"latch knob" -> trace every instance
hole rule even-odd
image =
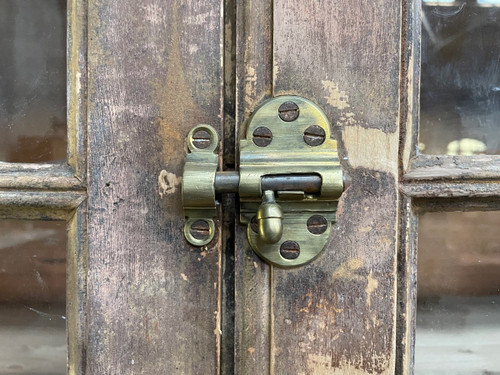
[[[283,232],[283,212],[279,204],[276,203],[274,192],[270,190],[266,190],[263,195],[261,204],[257,212],[256,218],[258,225],[258,229],[259,235],[264,243],[273,244],[277,242],[281,239]]]

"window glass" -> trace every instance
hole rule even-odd
[[[415,374],[419,375],[440,374],[498,374],[500,369],[500,286],[500,212],[449,212],[445,213],[426,213],[421,216],[419,222],[417,286],[418,284],[415,364]]]
[[[431,1],[424,0],[422,8],[422,40],[420,118],[419,148],[421,152],[429,154],[466,155],[483,154],[500,154],[500,0],[462,0],[458,1],[440,0]]]
[[[66,296],[66,222],[36,221],[0,220],[0,374],[66,374],[67,358],[65,301]]]
[[[65,160],[66,154],[66,0],[0,0],[0,7],[0,133],[0,161],[15,162],[43,162]]]

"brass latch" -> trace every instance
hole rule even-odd
[[[323,250],[329,241],[332,222],[336,221],[337,202],[344,190],[343,175],[338,157],[336,140],[330,138],[331,134],[329,122],[322,110],[309,100],[295,96],[281,96],[269,100],[256,111],[248,121],[245,137],[239,141],[239,171],[217,171],[219,158],[216,152],[219,142],[216,131],[210,125],[199,125],[190,131],[187,138],[189,152],[186,157],[182,186],[184,212],[187,220],[183,231],[189,243],[196,246],[206,245],[213,239],[215,232],[214,217],[218,215],[216,195],[231,192],[240,193],[240,222],[247,225],[247,237],[254,251],[267,262],[284,267],[298,266],[310,262]]]

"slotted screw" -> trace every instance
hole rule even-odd
[[[271,142],[273,137],[272,133],[269,128],[265,127],[259,127],[253,131],[253,143],[259,147],[264,147],[268,146]]]
[[[310,233],[315,234],[320,234],[324,233],[327,229],[328,225],[326,218],[320,215],[313,215],[308,219],[307,224],[307,228]]]
[[[200,129],[195,132],[192,137],[194,146],[199,149],[204,149],[208,147],[211,143],[211,135],[206,130]]]
[[[300,247],[298,243],[294,241],[287,241],[283,242],[280,248],[280,253],[283,258],[291,260],[292,259],[296,259],[300,254]]]
[[[254,233],[258,233],[258,226],[257,217],[255,216],[253,216],[252,220],[251,218],[250,226],[252,230]]]
[[[288,101],[283,103],[282,103],[278,109],[279,116],[283,121],[287,122],[291,122],[297,119],[299,115],[299,107],[294,102]]]
[[[197,220],[191,225],[190,229],[190,233],[195,239],[200,240],[205,240],[209,238],[210,234],[210,227],[207,221],[203,220]]]
[[[325,140],[326,135],[324,129],[321,127],[317,125],[314,125],[310,126],[305,130],[303,140],[304,138],[305,143],[311,146],[317,146],[322,144]]]

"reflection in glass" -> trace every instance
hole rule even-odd
[[[420,120],[419,151],[429,154],[468,155],[481,154],[500,154],[500,0],[459,0],[455,1],[439,0],[424,0],[422,8],[422,38]]]
[[[500,370],[500,289],[500,212],[448,212],[422,214],[419,221],[417,322],[415,360],[415,374],[420,375],[468,374],[498,374]]]
[[[0,66],[0,161],[15,162],[45,162],[66,159],[66,0],[0,0],[0,49],[1,53]]]
[[[67,357],[65,303],[66,285],[66,233],[65,222],[0,220],[0,374],[66,374]]]

